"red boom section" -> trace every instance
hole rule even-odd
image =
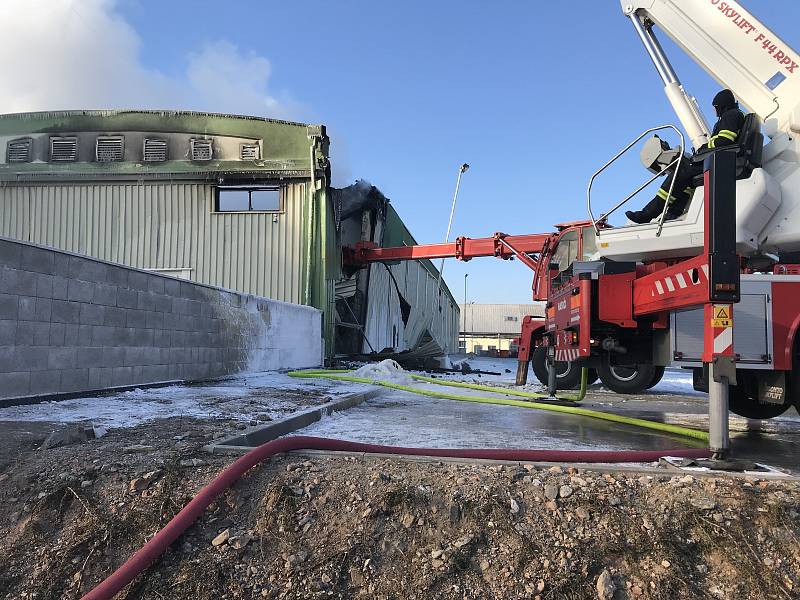
[[[539,261],[528,255],[541,253],[546,243],[554,234],[507,235],[502,233],[497,233],[492,237],[474,239],[462,236],[451,242],[387,248],[382,248],[371,242],[359,242],[353,249],[347,249],[343,260],[350,265],[362,265],[374,262],[418,260],[444,258],[454,258],[465,261],[478,257],[492,256],[503,259],[518,258],[534,271]]]

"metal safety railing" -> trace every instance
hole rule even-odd
[[[672,125],[663,125],[648,129],[643,132],[619,152],[610,160],[591,176],[587,191],[587,208],[596,233],[600,232],[599,223],[604,222],[607,218],[644,189],[659,177],[674,167],[676,173],[684,156],[685,143],[683,133],[676,127]],[[642,139],[652,133],[667,129],[674,131],[680,138],[677,158],[671,162],[625,198],[608,211],[595,218],[592,209],[591,193],[594,182],[597,177]],[[663,228],[663,222],[670,202],[666,200],[658,221],[656,237],[659,237]],[[667,199],[671,199],[676,177],[673,175]]]

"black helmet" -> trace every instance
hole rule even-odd
[[[731,90],[725,89],[715,95],[712,102],[718,117],[728,110],[735,108],[738,106],[735,98]]]

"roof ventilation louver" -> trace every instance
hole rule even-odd
[[[258,144],[241,144],[240,156],[241,160],[248,161],[252,161],[260,159],[259,152],[259,148]]]
[[[77,137],[71,136],[64,137],[50,137],[50,160],[54,162],[73,162],[77,160],[78,142]]]
[[[7,145],[7,152],[6,157],[8,163],[16,163],[29,162],[31,159],[30,153],[32,144],[32,138],[23,138],[9,141]]]
[[[208,161],[212,159],[212,141],[209,139],[191,139],[191,160],[198,161]]]
[[[151,138],[147,138],[144,140],[143,153],[143,158],[144,162],[163,162],[167,160],[167,141],[163,139]]]
[[[96,143],[96,160],[99,162],[114,162],[123,160],[124,140],[122,136],[102,136],[97,138]]]

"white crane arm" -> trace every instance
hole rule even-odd
[[[800,56],[735,0],[621,0],[623,12],[633,20],[638,29],[648,28],[652,22],[661,29],[697,63],[723,86],[729,88],[747,108],[765,120],[765,130],[769,134],[779,131],[800,130]],[[682,123],[693,140],[697,137],[698,123],[685,113],[697,110],[692,106],[676,106],[681,100],[669,97]]]

